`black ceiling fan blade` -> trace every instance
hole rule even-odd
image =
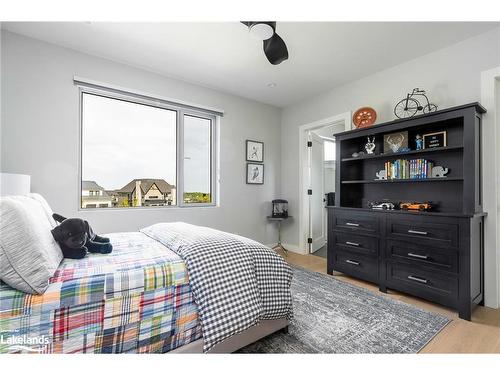
[[[281,37],[278,34],[274,33],[274,35],[269,39],[263,41],[263,46],[264,52],[267,58],[272,65],[277,65],[284,61],[288,59],[289,55],[288,56],[288,51],[285,43]]]

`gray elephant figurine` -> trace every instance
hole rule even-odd
[[[449,169],[441,166],[436,166],[432,168],[431,177],[434,178],[443,178],[447,176],[445,176],[449,171]]]
[[[378,180],[386,180],[387,178],[386,174],[386,170],[385,169],[383,170],[378,171],[380,172],[376,172],[376,176]]]

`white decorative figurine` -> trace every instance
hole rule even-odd
[[[434,178],[443,178],[447,176],[445,176],[449,171],[449,169],[441,166],[434,166],[432,169],[431,173],[431,177]]]
[[[386,174],[386,170],[384,169],[376,173],[377,180],[386,180],[387,178]]]
[[[374,154],[374,151],[376,146],[374,142],[375,141],[375,137],[372,137],[371,141],[369,136],[368,138],[367,136],[368,141],[365,146],[365,148],[368,154]]]

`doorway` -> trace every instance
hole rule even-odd
[[[324,144],[324,139],[314,131],[309,131],[308,138],[309,139],[308,146],[309,150],[308,154],[309,176],[309,237],[309,252],[314,253],[318,252],[326,257],[326,209],[324,195],[325,197],[325,183],[324,154],[325,145]]]
[[[350,112],[300,127],[300,139],[301,155],[300,162],[301,198],[299,210],[300,244],[305,253],[309,253],[326,258],[327,226],[327,211],[328,197],[332,198],[335,192],[335,139],[334,134],[351,129]]]

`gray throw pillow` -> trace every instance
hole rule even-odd
[[[30,294],[41,294],[47,289],[49,278],[53,276],[63,257],[60,247],[53,238],[51,232],[52,228],[44,208],[39,201],[26,196],[8,196],[0,198],[0,276],[1,280],[14,288]]]

